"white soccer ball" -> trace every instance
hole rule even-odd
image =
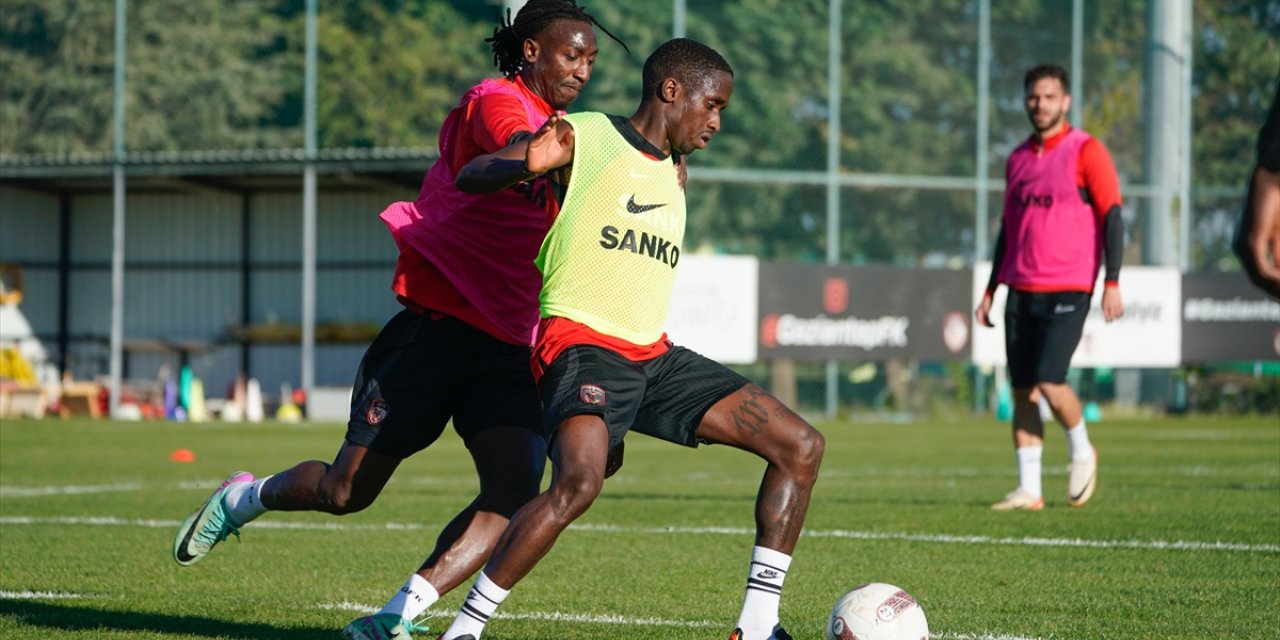
[[[863,584],[843,595],[836,603],[830,615],[827,626],[827,640],[928,640],[929,634],[925,614],[913,596],[898,587],[882,583]]]

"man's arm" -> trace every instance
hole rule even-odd
[[[1081,176],[1095,213],[1100,217],[1100,223],[1103,227],[1104,274],[1104,287],[1101,305],[1105,321],[1109,322],[1123,316],[1124,310],[1119,287],[1119,277],[1124,251],[1124,229],[1118,178],[1112,159],[1102,143],[1094,139],[1082,145],[1080,153]]]
[[[1257,164],[1250,179],[1249,196],[1234,243],[1234,249],[1251,281],[1271,296],[1280,301],[1280,82],[1278,82],[1267,119],[1259,133],[1257,144]]]
[[[1246,251],[1241,253],[1242,263],[1253,283],[1275,298],[1280,299],[1280,171],[1273,171],[1260,164],[1254,171],[1251,191],[1252,197],[1245,213],[1247,225],[1243,240]]]
[[[455,184],[459,190],[468,193],[486,193],[495,192],[542,175],[547,172],[568,164],[573,160],[574,140],[573,128],[563,121],[563,113],[555,113],[532,137],[517,140],[495,152],[478,156],[472,160],[460,170],[455,180]]]
[[[995,327],[994,323],[990,319],[990,312],[994,294],[998,286],[998,277],[1006,251],[1005,232],[1003,222],[997,237],[990,275],[983,298],[975,312],[975,318],[982,326]]]

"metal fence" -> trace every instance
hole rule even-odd
[[[629,57],[602,37],[597,76],[575,108],[628,112],[639,81],[638,61],[662,39],[685,34],[732,53],[738,84],[724,132],[710,151],[691,159],[688,245],[703,250],[793,260],[960,268],[988,258],[1001,211],[1004,157],[1030,133],[1022,107],[1022,72],[1039,61],[1064,64],[1072,75],[1073,120],[1106,143],[1119,170],[1129,231],[1126,263],[1177,265],[1186,270],[1235,270],[1227,245],[1240,207],[1255,134],[1277,70],[1220,77],[1221,52],[1246,45],[1222,40],[1224,16],[1262,12],[1261,52],[1280,61],[1275,41],[1280,2],[1197,5],[1191,1],[938,0],[930,3],[864,3],[835,0],[673,0],[628,0],[588,7],[638,53]],[[316,18],[335,9],[312,0],[282,76],[305,84],[298,126],[281,134],[290,149],[242,163],[245,175],[288,162],[303,180],[261,195],[244,177],[217,199],[188,195],[169,206],[148,200],[146,226],[126,217],[126,194],[140,173],[156,184],[170,167],[219,166],[245,160],[247,151],[129,149],[122,132],[154,121],[145,105],[123,103],[129,84],[147,80],[127,75],[129,30],[152,33],[153,5],[118,1],[114,72],[95,70],[97,81],[115,85],[114,109],[98,109],[114,147],[42,154],[0,153],[0,230],[0,261],[26,262],[42,289],[60,290],[89,315],[76,319],[109,336],[101,356],[118,388],[125,339],[170,331],[188,315],[163,316],[140,300],[198,288],[205,291],[210,332],[230,319],[256,323],[276,316],[303,327],[298,345],[279,375],[309,389],[316,384],[315,324],[344,306],[329,286],[384,289],[393,259],[389,245],[344,243],[356,208],[339,200],[345,184],[363,195],[360,224],[370,224],[371,198],[413,196],[407,180],[374,188],[359,181],[430,164],[431,144],[375,141],[357,157],[407,161],[327,170],[320,158],[343,153],[317,144],[317,105],[362,110],[387,97],[360,93],[317,58]],[[801,363],[803,403],[831,407],[848,402],[876,402],[877,393],[849,386],[865,378],[864,363]],[[443,113],[469,81],[493,73],[483,47],[461,57],[426,113]],[[257,243],[247,256],[241,246],[209,246],[192,238],[238,239],[204,214],[210,206],[235,219],[246,206],[274,214],[255,218]],[[1241,123],[1231,144],[1198,145],[1199,134],[1219,124],[1216,111],[1196,105],[1234,95]],[[59,241],[52,215],[92,217],[99,232],[77,238],[64,265],[52,259]],[[235,263],[243,259],[269,271],[253,300],[235,301]],[[914,364],[952,389],[968,387],[974,378],[942,365]],[[45,334],[63,309],[46,298],[27,301]],[[396,11],[430,11],[433,5],[475,6],[462,0],[452,3],[384,3]],[[193,81],[230,72],[212,57],[205,69],[192,62]],[[365,274],[359,283],[331,280],[345,266]],[[1199,170],[1236,161],[1238,177]],[[487,22],[457,25],[482,38],[493,25]],[[375,310],[357,320],[381,322],[384,306],[367,305]],[[880,367],[874,377],[908,376]],[[345,348],[341,360],[355,360],[359,351]],[[237,4],[232,17],[253,17]]]

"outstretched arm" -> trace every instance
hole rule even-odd
[[[1280,298],[1280,172],[1270,170],[1260,165],[1256,168],[1253,176],[1252,201],[1247,204],[1246,216],[1251,216],[1244,241],[1247,250],[1241,254],[1247,272],[1255,283],[1273,296]]]
[[[518,183],[532,179],[549,171],[569,164],[573,160],[574,140],[573,128],[563,121],[563,114],[558,112],[548,118],[546,122],[532,137],[515,142],[495,152],[478,156],[462,168],[455,180],[455,184],[459,190],[468,193],[487,193],[499,191]]]

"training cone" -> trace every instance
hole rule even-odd
[[[262,421],[265,413],[260,382],[255,378],[251,378],[247,381],[246,388],[246,397],[244,417],[245,421],[256,423]]]
[[[171,461],[179,463],[190,463],[195,461],[195,454],[190,450],[183,447],[172,452],[169,457]]]
[[[1010,420],[1013,414],[1013,404],[1011,392],[1007,385],[1002,385],[999,389],[997,395],[997,401],[996,416],[997,420],[1004,422]]]
[[[1100,406],[1095,402],[1092,401],[1085,404],[1082,411],[1083,417],[1087,422],[1098,422],[1102,420],[1103,416]]]
[[[190,394],[188,408],[189,420],[192,422],[204,422],[208,420],[203,383],[199,377],[193,377],[190,386]]]

